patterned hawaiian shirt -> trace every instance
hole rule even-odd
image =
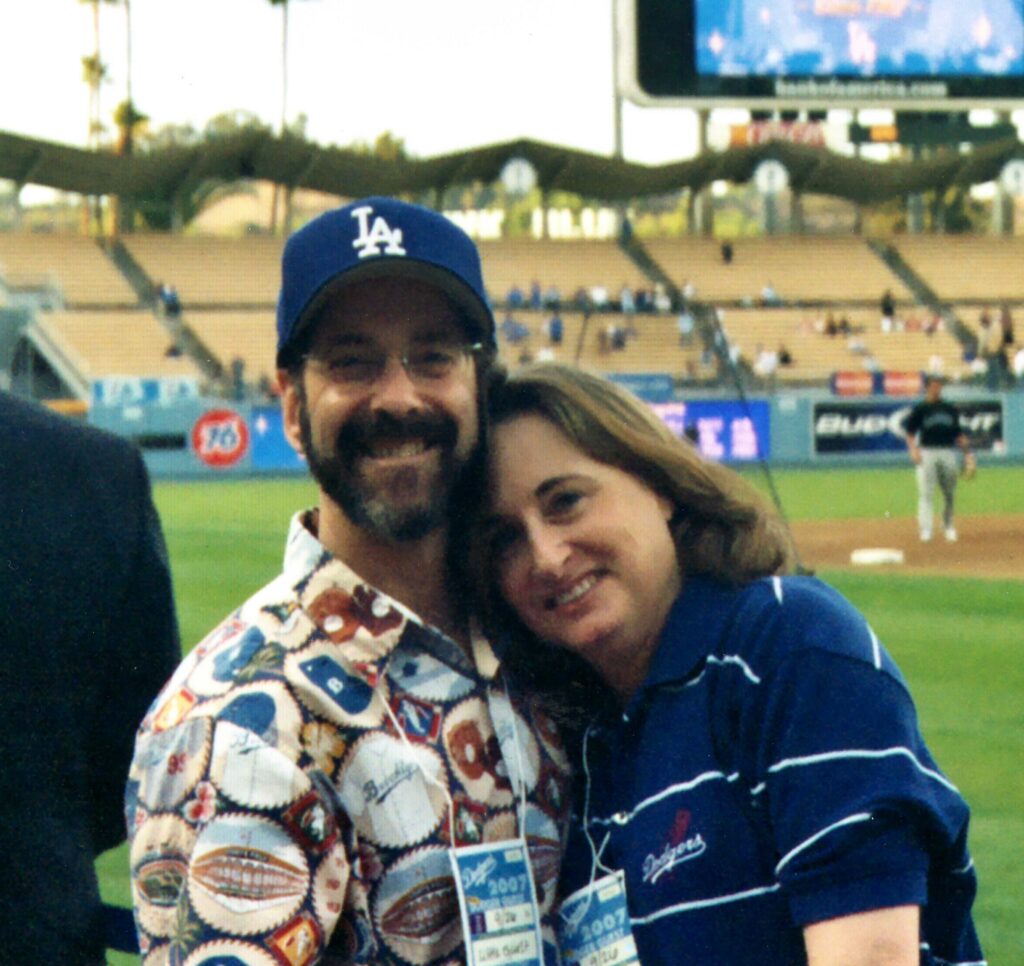
[[[507,839],[526,833],[546,944],[552,940],[551,923],[567,813],[568,765],[550,720],[529,698],[509,691],[489,642],[475,635],[471,657],[446,636],[425,625],[401,604],[368,586],[315,539],[300,514],[291,524],[283,572],[196,646],[158,696],[140,729],[126,795],[134,906],[145,965],[304,966],[314,963],[426,964],[463,962],[463,939],[448,848]]]

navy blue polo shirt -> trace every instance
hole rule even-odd
[[[905,681],[862,615],[836,591],[812,577],[765,578],[738,589],[690,576],[670,613],[647,678],[620,720],[593,726],[587,736],[581,814],[572,833],[563,882],[567,894],[590,880],[593,858],[584,827],[606,868],[625,870],[631,920],[641,963],[653,964],[805,964],[802,930],[806,924],[879,908],[915,903],[922,907],[922,962],[979,963],[983,959],[969,914],[977,883],[967,848],[968,807],[954,785],[941,773],[922,739]]]

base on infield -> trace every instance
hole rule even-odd
[[[904,564],[904,551],[894,548],[859,548],[851,552],[850,558],[851,564],[860,565]]]

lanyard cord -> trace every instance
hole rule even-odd
[[[513,784],[513,796],[518,790],[519,835],[525,842],[526,834],[526,817],[527,803],[526,780],[515,712],[507,682],[503,673],[502,675],[503,696],[507,702],[512,740],[514,749],[518,782]],[[514,787],[518,783],[518,789]],[[499,739],[499,748],[501,744]],[[504,748],[502,752],[504,757]],[[510,782],[512,777],[510,773]]]
[[[582,747],[582,759],[585,781],[583,812],[581,826],[591,852],[592,859],[586,898],[570,917],[560,912],[563,920],[573,929],[577,929],[589,912],[593,899],[598,870],[608,874],[615,874],[615,870],[611,869],[602,862],[601,857],[610,840],[611,830],[606,831],[600,847],[596,846],[589,829],[589,820],[591,781],[588,753],[588,743],[593,726],[591,724],[584,733]]]

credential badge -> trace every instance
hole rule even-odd
[[[391,228],[382,216],[374,217],[371,228],[370,217],[373,213],[373,206],[362,206],[353,210],[352,217],[358,220],[359,228],[359,235],[353,242],[353,247],[358,250],[360,258],[381,255],[381,244],[385,255],[405,255],[406,251],[402,245],[403,233],[400,228]]]

